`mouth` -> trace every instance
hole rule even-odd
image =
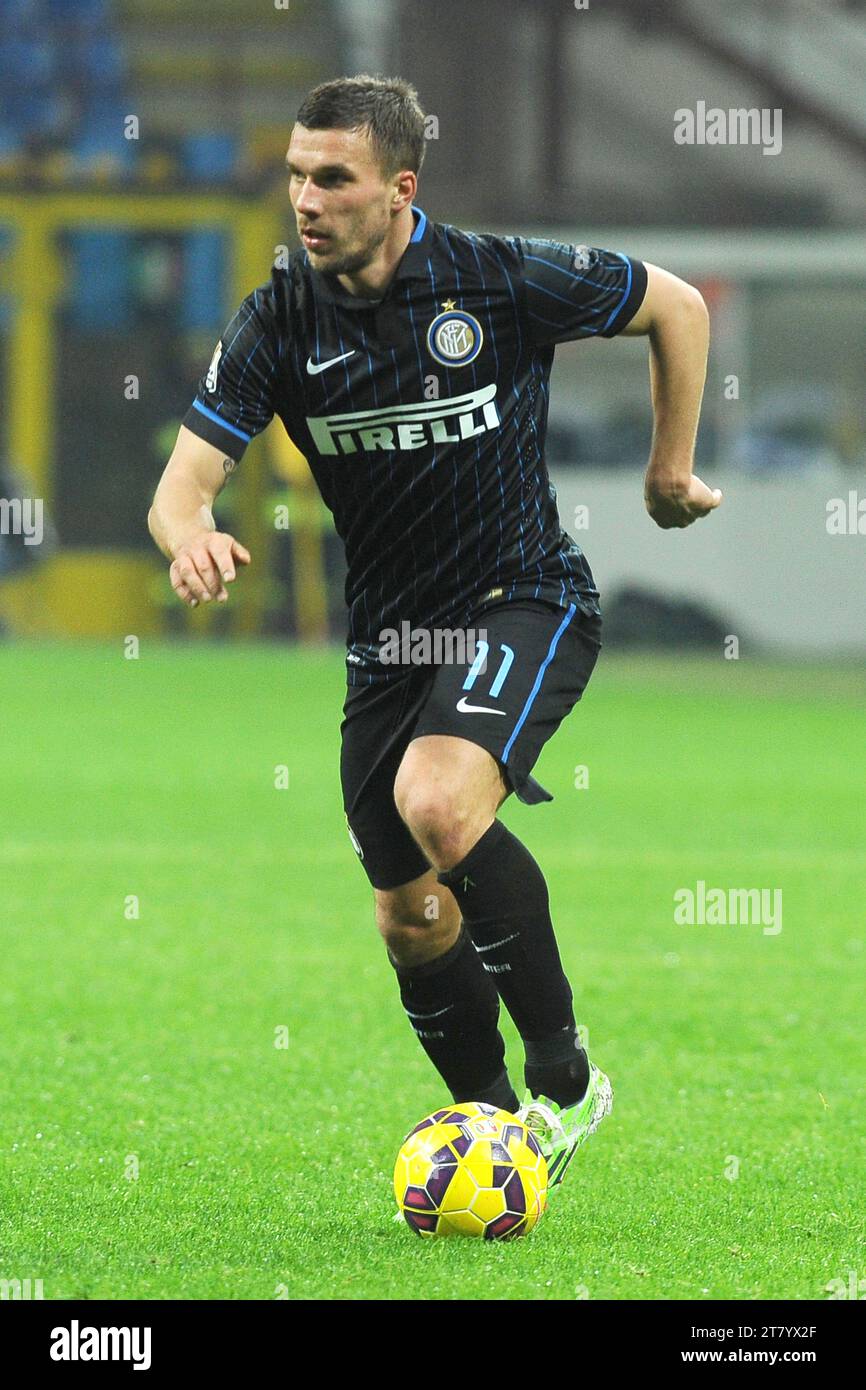
[[[301,233],[301,239],[306,249],[314,251],[322,250],[327,244],[330,239],[328,235],[324,235],[319,232],[308,229],[304,229]]]

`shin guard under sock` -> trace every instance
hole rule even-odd
[[[504,1042],[498,1028],[499,998],[493,982],[485,972],[468,932],[462,924],[458,939],[448,952],[417,967],[402,967],[389,955],[399,982],[401,1000],[419,1041],[456,1101],[483,1101],[511,1111],[517,1108],[518,1101],[506,1071]]]
[[[500,821],[495,821],[459,864],[438,876],[438,881],[448,886],[458,902],[464,922],[487,973],[494,983],[524,1042],[560,1038],[565,1029],[574,1027],[571,989],[563,971],[550,914],[547,886],[540,868],[526,847]]]

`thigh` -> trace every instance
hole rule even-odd
[[[395,790],[397,804],[410,795],[412,786],[423,789],[425,799],[435,800],[439,798],[452,802],[468,795],[490,806],[491,814],[495,813],[509,791],[500,763],[485,747],[462,736],[429,732],[429,727],[435,720],[422,711],[413,731],[411,739],[399,768]]]
[[[594,668],[600,647],[600,618],[587,616],[573,605],[563,609],[543,601],[526,601],[498,605],[479,614],[475,630],[479,639],[463,660],[438,667],[428,698],[414,728],[414,739],[436,734],[463,738],[487,750],[502,767],[509,788],[522,800],[532,802],[551,798],[529,775],[543,747],[582,696]]]
[[[373,889],[390,890],[418,879],[431,867],[399,815],[394,800],[394,781],[424,697],[425,682],[416,671],[402,679],[349,689],[344,707],[340,767],[343,802],[349,836]]]

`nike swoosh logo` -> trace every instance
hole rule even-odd
[[[352,350],[339,356],[320,363],[313,363],[312,359],[308,357],[306,368],[308,374],[315,375],[320,373],[330,366],[340,362],[353,355],[356,350]]]
[[[519,933],[514,933],[496,942],[476,947],[477,953],[482,953],[494,949],[518,938]]]
[[[476,706],[468,704],[464,695],[458,702],[456,707],[459,712],[469,713],[476,712],[484,712],[499,715],[505,715],[506,711],[499,710],[486,707]]]

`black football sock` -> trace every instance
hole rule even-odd
[[[388,954],[398,978],[402,1003],[419,1041],[456,1101],[483,1101],[514,1112],[519,1104],[506,1070],[504,1042],[498,1028],[499,1000],[497,990],[484,970],[468,932],[461,923],[459,938],[446,953],[417,967],[402,967]]]
[[[525,1044],[526,1055],[524,1073],[526,1084],[533,1096],[545,1096],[563,1106],[572,1105],[584,1096],[589,1079],[589,1062],[573,1024],[552,1038]]]
[[[562,1104],[570,1104],[584,1093],[586,1084],[577,1051],[571,989],[563,971],[550,914],[548,892],[544,876],[530,852],[501,822],[495,821],[460,863],[437,878],[451,889],[486,972],[494,982],[527,1048],[527,1061],[533,1080],[526,1084]]]

